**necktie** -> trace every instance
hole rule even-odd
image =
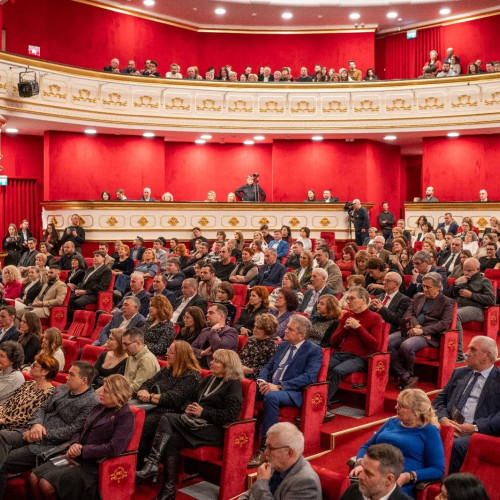
[[[272,383],[274,384],[278,384],[280,382],[284,372],[293,359],[293,355],[296,349],[296,346],[290,346],[288,353],[288,356],[285,362],[280,365],[273,375],[272,379]]]
[[[386,295],[382,303],[382,306],[384,306],[389,302],[390,298],[390,296],[388,295]]]
[[[455,260],[458,255],[459,254],[456,254],[452,253],[449,258],[445,264],[445,269],[446,267],[447,271],[450,271],[450,269],[453,269]]]
[[[474,387],[480,374],[479,372],[475,372],[471,378],[469,383],[466,389],[460,398],[456,406],[456,408],[460,411],[462,411],[468,399],[469,398]]]

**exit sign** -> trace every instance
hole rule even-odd
[[[8,177],[6,176],[0,176],[0,186],[7,186],[8,184]]]

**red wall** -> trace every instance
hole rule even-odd
[[[1,163],[4,168],[1,174],[11,177],[34,179],[43,184],[44,145],[42,136],[14,135],[9,135],[2,132],[1,143],[1,150],[3,157]]]
[[[423,188],[430,185],[434,187],[437,198],[442,201],[478,200],[480,188],[486,188],[490,199],[495,200],[500,200],[500,183],[496,181],[500,165],[500,135],[491,135],[465,136],[454,139],[432,138],[423,138],[423,154],[422,177]]]

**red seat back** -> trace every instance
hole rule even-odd
[[[241,381],[243,397],[243,402],[239,417],[239,420],[245,420],[253,418],[255,400],[256,392],[256,384],[254,381],[247,379],[242,379]]]
[[[423,241],[415,241],[413,246],[415,253],[418,251],[422,250],[423,246]]]
[[[238,306],[243,307],[246,303],[246,298],[248,286],[245,284],[233,284],[234,293],[234,297],[232,301],[235,306]]]
[[[329,360],[330,362],[331,350],[328,348],[322,348],[323,353],[322,364],[319,371],[317,379],[317,382],[322,382],[326,381],[328,370]]]
[[[68,336],[75,336],[90,337],[93,331],[95,320],[95,312],[86,310],[77,310],[74,314],[73,320],[68,331]]]
[[[324,239],[327,245],[330,247],[330,246],[335,244],[335,232],[331,231],[324,231],[320,232],[320,238]]]
[[[248,336],[244,335],[238,335],[238,352],[240,352],[247,343],[249,339]]]
[[[94,263],[93,262],[93,257],[85,257],[85,261],[86,261],[88,268],[93,267]]]
[[[70,287],[67,287],[67,290],[65,298],[62,304],[62,306],[66,306],[70,303],[69,302],[71,296],[71,293],[72,291]]]
[[[101,314],[98,319],[97,324],[93,332],[92,337],[93,338],[97,339],[100,332],[104,326],[108,324],[111,320],[113,316],[112,314]]]
[[[78,360],[79,346],[77,342],[65,339],[63,339],[63,348],[65,356],[65,362],[64,371],[68,371],[71,366],[73,362]]]
[[[145,410],[132,406],[130,406],[134,414],[135,420],[134,431],[131,439],[127,447],[126,451],[136,451],[138,448],[145,418]]]
[[[82,361],[86,361],[93,365],[101,354],[107,350],[104,347],[91,345],[84,345],[80,359]]]

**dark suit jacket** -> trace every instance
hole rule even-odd
[[[85,231],[82,226],[75,227],[77,235],[73,236],[72,232],[68,235],[65,228],[61,237],[61,246],[67,241],[73,242],[77,251],[81,250],[81,246],[85,241]]]
[[[299,312],[304,312],[313,296],[314,290],[311,289],[306,292],[304,296],[303,300],[298,309]],[[321,292],[318,298],[326,294],[330,294],[336,297],[336,293],[329,287],[325,286]],[[313,308],[312,312],[310,315],[311,319],[317,315],[317,302]]]
[[[149,200],[146,200],[144,197],[140,197],[138,201],[147,201],[152,202],[157,201],[153,198],[151,196]]]
[[[400,321],[408,309],[411,301],[410,298],[398,291],[390,302],[388,306],[383,306],[378,312],[382,317],[385,322],[391,324],[390,333],[397,331],[400,327]]]
[[[272,286],[277,287],[281,286],[283,276],[286,272],[286,267],[277,261],[276,263],[271,266],[266,264],[261,267],[257,276],[256,280],[250,285],[253,286],[259,285],[266,286]]]
[[[18,263],[17,266],[22,267],[28,267],[35,266],[35,262],[36,256],[39,252],[36,250],[31,251],[33,252],[25,252]]]
[[[115,328],[119,328],[123,320],[123,315],[122,311],[118,311],[114,313],[112,318],[107,325],[105,325],[99,333],[100,337],[105,335],[109,337],[110,330]],[[128,328],[136,327],[140,328],[145,325],[146,318],[139,313],[137,313],[132,319],[129,324]]]
[[[324,200],[326,199],[321,200],[322,203],[338,203],[339,201],[338,197],[333,197],[333,196],[328,200]]]
[[[185,311],[189,307],[196,306],[202,309],[203,313],[206,314],[207,308],[207,301],[203,298],[197,293],[192,298],[187,304],[178,317],[176,324],[182,328],[185,325],[183,320]],[[176,300],[174,307],[174,311],[179,307],[183,299],[183,295]]]
[[[439,253],[438,264],[443,267],[444,267],[444,263],[448,260],[451,254],[451,250],[449,249],[445,249],[447,250],[444,250]],[[455,266],[459,265],[460,263],[459,254],[455,260]]]
[[[340,499],[341,500],[363,500],[363,496],[359,490],[359,483],[353,483],[344,493]],[[393,492],[389,497],[388,500],[410,500],[410,497],[404,494],[398,485]]]
[[[130,257],[134,260],[142,261],[142,258],[146,248],[142,246],[141,246],[138,248],[132,247],[131,250]]]
[[[140,307],[138,312],[145,318],[149,315],[150,296],[147,291],[143,289],[135,296],[140,300]],[[124,295],[122,299],[117,306],[118,309],[121,309],[124,300],[129,297],[133,296],[132,292],[129,292]]]
[[[42,288],[42,284],[40,280],[34,284],[25,294],[25,290],[28,284],[28,282],[23,289],[23,291],[21,297],[23,300],[25,305],[30,305],[35,299],[38,295]]]
[[[319,371],[321,367],[323,354],[321,348],[309,340],[305,340],[284,373],[281,383],[282,387],[290,396],[296,406],[300,407],[302,403],[302,389],[306,386],[316,382]],[[290,345],[287,341],[283,341],[279,345],[274,355],[260,371],[258,378],[270,382],[282,359],[289,350]]]
[[[412,298],[418,293],[423,292],[422,283],[422,275],[418,275],[416,283],[410,283],[406,291],[406,295]],[[436,272],[441,275],[443,283],[443,294],[447,291],[448,286],[447,281],[447,275],[446,270],[442,267],[437,267],[431,266],[428,272]]]
[[[440,337],[450,326],[453,318],[454,302],[453,300],[440,293],[435,299],[430,310],[425,316],[425,320],[421,325],[423,329],[423,334],[431,345],[435,347],[439,347]],[[424,305],[426,298],[424,294],[416,294],[406,313],[400,323],[402,332],[406,331],[408,323],[417,322],[417,317]]]
[[[456,235],[459,227],[457,223],[453,221],[452,222],[448,230],[448,232],[450,232]],[[437,225],[436,230],[440,228],[444,229],[446,223],[442,222]]]
[[[167,278],[167,282],[166,287],[167,289],[176,293],[180,291],[181,290],[182,282],[184,281],[185,277],[184,273],[182,272],[178,272],[179,273],[177,273],[173,275],[164,274]]]
[[[500,399],[498,396],[500,393],[500,369],[494,366],[485,383],[478,401],[474,417],[474,422],[478,427],[479,432],[484,434],[500,436]],[[449,417],[452,406],[456,406],[473,372],[469,367],[463,367],[454,370],[450,379],[443,390],[437,395],[433,403],[433,407],[435,408],[438,418]]]
[[[106,265],[102,265],[101,267],[96,270],[84,284],[85,279],[94,269],[93,267],[89,268],[85,274],[84,280],[82,282],[79,288],[87,291],[87,295],[97,295],[101,291],[107,290],[112,278],[112,274],[110,269]]]
[[[0,340],[0,343],[7,341],[17,341],[21,332],[18,329],[14,324],[7,332],[4,337]]]

